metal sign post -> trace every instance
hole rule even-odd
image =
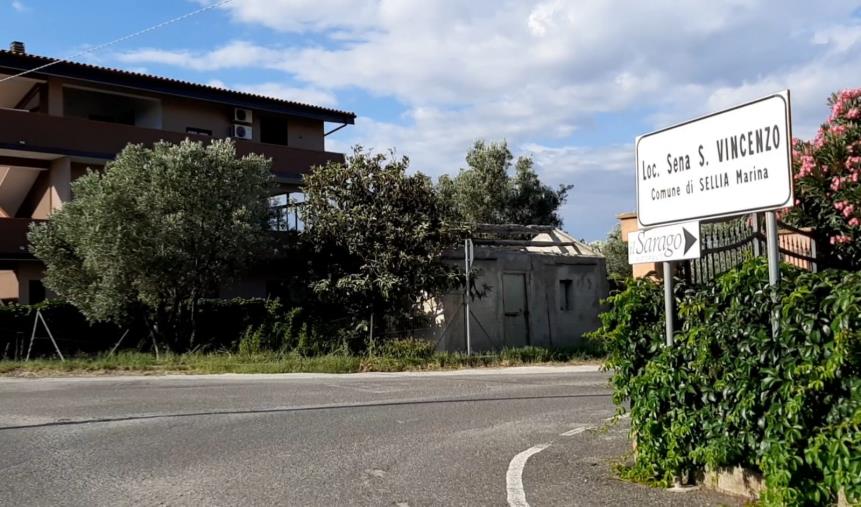
[[[674,341],[673,336],[674,332],[673,325],[673,279],[672,275],[673,269],[673,262],[664,262],[663,265],[664,287],[665,305],[666,335],[666,346],[669,347],[673,346]]]
[[[777,224],[776,215],[774,211],[765,212],[766,220],[767,253],[769,274],[769,281],[770,285],[774,286],[778,283],[780,278],[779,263],[778,225]]]
[[[701,254],[700,231],[700,222],[691,222],[644,230],[634,231],[628,234],[628,258],[630,264],[660,262],[663,267],[666,331],[666,344],[669,348],[674,343],[673,314],[673,275],[674,261],[700,258]]]
[[[690,253],[693,236],[684,226],[684,221],[713,219],[765,211],[770,285],[775,286],[779,280],[779,251],[775,210],[793,205],[791,146],[790,93],[785,90],[770,96],[640,136],[635,141],[636,165],[635,169],[638,223],[646,230],[629,234],[629,263],[663,262],[666,320],[666,345],[673,346],[673,298],[672,261],[698,257],[700,252]],[[777,316],[773,320],[773,330],[777,332]]]

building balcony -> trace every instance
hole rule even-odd
[[[212,140],[209,136],[174,132],[84,119],[53,116],[17,110],[0,109],[0,154],[15,157],[8,151],[34,152],[75,158],[83,160],[111,160],[129,143],[150,145],[161,140],[177,143],[187,138],[194,140],[207,141]],[[284,182],[296,182],[313,167],[331,161],[344,161],[344,154],[312,150],[240,140],[235,140],[237,154],[241,156],[253,153],[272,158],[272,173]]]
[[[32,219],[12,218],[0,218],[0,265],[5,261],[11,261],[33,259],[32,255],[29,253],[27,235],[31,223],[38,221]]]

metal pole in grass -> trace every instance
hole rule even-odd
[[[672,272],[673,262],[663,262],[664,291],[665,303],[666,337],[666,347],[672,347],[674,343],[673,336],[674,331],[673,326],[673,281]]]
[[[464,244],[465,250],[465,288],[464,292],[465,320],[465,332],[467,355],[471,355],[472,351],[471,343],[470,322],[469,293],[470,273],[471,267],[474,257],[473,245],[471,239],[466,239]]]

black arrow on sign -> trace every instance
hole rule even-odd
[[[697,238],[684,228],[683,227],[683,231],[685,242],[684,254],[687,254],[691,247],[697,242]]]

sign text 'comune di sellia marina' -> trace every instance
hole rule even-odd
[[[790,168],[791,131],[789,113],[789,92],[785,91],[750,103],[641,136],[636,141],[638,219],[643,228],[689,220],[714,218],[742,213],[769,210],[790,206],[793,201]]]

